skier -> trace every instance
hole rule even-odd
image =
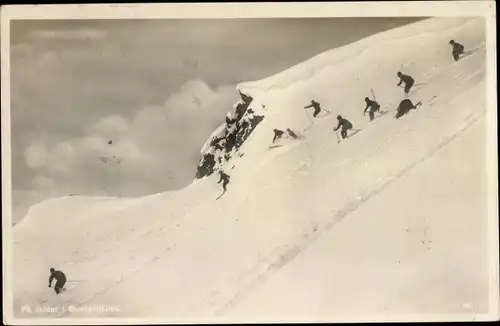
[[[342,126],[341,135],[344,140],[347,136],[347,130],[349,130],[353,128],[353,126],[351,122],[339,115],[338,117],[337,115],[338,122],[339,120],[337,127],[334,128],[334,131],[337,131]]]
[[[401,101],[397,109],[397,113],[395,117],[397,119],[406,114],[412,109],[415,109],[422,104],[419,102],[415,105],[414,106],[410,99],[405,99]]]
[[[459,55],[463,54],[464,52],[464,46],[458,43],[453,40],[450,40],[449,44],[452,45],[453,48],[452,53],[454,60],[457,61],[459,60]]]
[[[315,111],[314,110],[313,117],[316,117],[321,111],[320,104],[317,102],[313,100],[312,100],[310,105],[304,107],[305,109],[313,107]]]
[[[292,129],[287,128],[287,131],[290,136],[294,139],[298,139],[299,138],[297,134],[291,130]]]
[[[273,143],[280,138],[281,138],[281,137],[284,133],[283,131],[278,129],[274,129],[273,132],[274,130],[274,135],[272,143]]]
[[[367,97],[365,97],[366,107],[364,110],[364,115],[365,115],[367,110],[370,108],[369,114],[370,120],[371,122],[374,118],[374,113],[378,111],[379,111],[380,107],[379,103],[374,100],[371,100]]]
[[[220,179],[218,183],[219,185],[222,181],[223,193],[227,192],[226,191],[226,187],[229,182],[230,176],[223,172],[224,171],[219,171],[220,177]]]
[[[407,95],[409,91],[414,84],[414,80],[411,76],[402,74],[401,72],[398,72],[397,75],[400,79],[400,81],[397,86],[399,86],[404,82],[405,84],[404,91]]]
[[[51,274],[49,278],[49,287],[51,287],[52,282],[54,278],[56,279],[56,283],[54,287],[56,294],[58,294],[63,290],[63,286],[64,286],[66,282],[66,278],[65,274],[61,271],[55,270],[54,268],[50,268],[50,272]]]

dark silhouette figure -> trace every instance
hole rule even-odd
[[[414,80],[411,76],[405,75],[400,72],[397,73],[397,74],[400,79],[400,81],[397,86],[399,86],[404,82],[405,84],[404,91],[407,95],[408,93],[413,85],[414,85]]]
[[[111,140],[107,143],[111,145],[112,144],[112,140]]]
[[[453,48],[452,53],[454,60],[457,61],[459,60],[459,56],[464,53],[464,46],[458,43],[453,40],[450,40],[449,44],[452,45]]]
[[[222,181],[223,192],[226,192],[226,187],[229,182],[230,178],[229,175],[225,174],[223,171],[219,171],[220,178],[218,182],[219,185]]]
[[[406,114],[411,110],[416,108],[421,105],[421,102],[418,102],[415,106],[409,99],[405,99],[401,101],[397,109],[397,112],[395,118],[397,119]]]
[[[341,135],[344,140],[347,136],[347,131],[353,128],[353,126],[351,122],[339,115],[338,117],[337,115],[338,123],[337,127],[334,128],[334,131],[337,131],[342,126]]]
[[[365,98],[366,106],[364,110],[364,115],[369,108],[370,108],[369,114],[370,120],[371,122],[374,118],[374,113],[380,110],[380,104],[373,100],[371,100],[367,97]]]
[[[321,111],[320,104],[317,102],[313,100],[312,100],[310,105],[304,107],[305,109],[313,107],[314,109],[313,117],[316,117]]]
[[[64,286],[66,282],[66,278],[65,274],[61,271],[58,271],[53,268],[50,268],[50,272],[51,274],[49,278],[49,286],[50,288],[53,280],[54,279],[56,279],[56,283],[54,287],[56,294],[58,294],[63,290],[63,286]]]
[[[278,129],[275,129],[273,130],[274,134],[273,141],[272,141],[273,143],[277,140],[281,138],[281,137],[284,133],[283,131]]]
[[[299,138],[297,134],[290,129],[288,127],[287,132],[293,139],[297,139]]]

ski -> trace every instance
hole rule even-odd
[[[433,102],[434,99],[438,97],[437,96],[433,96],[428,102],[427,100],[427,104],[431,104],[429,103]]]
[[[347,135],[345,139],[343,139],[341,140],[345,140],[355,135],[361,131],[361,129],[354,129],[353,132],[348,135]],[[338,136],[337,134],[338,141],[336,142],[339,143],[340,143],[341,139]]]
[[[222,197],[225,193],[225,191],[224,191],[215,199],[217,200]]]
[[[349,138],[355,135],[361,131],[361,129],[356,129],[358,130],[354,130],[353,133],[352,133],[346,136],[348,137],[345,138]]]
[[[373,120],[371,121],[373,121],[383,116],[388,113],[390,112],[388,111],[379,110],[378,112],[379,114],[375,116]]]
[[[331,116],[332,114],[332,112],[325,109],[323,109],[321,110],[327,113],[324,114],[322,113],[318,114],[315,118],[314,116],[314,120],[322,120],[327,118]]]
[[[481,49],[481,48],[485,46],[484,44],[480,46],[470,50],[464,51],[462,55],[459,58],[459,60],[464,58],[472,54]]]

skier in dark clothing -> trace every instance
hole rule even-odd
[[[273,143],[280,138],[281,138],[281,137],[284,133],[283,131],[278,129],[274,129],[273,131],[274,131]]]
[[[400,79],[400,81],[397,86],[399,86],[404,82],[405,84],[404,91],[407,95],[409,91],[414,84],[414,80],[411,76],[405,75],[400,72],[397,73],[397,74]]]
[[[223,192],[226,192],[226,187],[229,182],[230,178],[229,175],[225,174],[223,171],[219,171],[220,177],[220,179],[218,183],[219,185],[222,181]]]
[[[370,120],[371,122],[374,118],[374,113],[378,111],[379,111],[380,107],[379,103],[373,100],[371,100],[367,97],[365,98],[366,106],[364,110],[364,115],[369,108],[370,108],[369,114]]]
[[[450,40],[449,44],[452,45],[453,48],[452,53],[454,60],[457,61],[459,60],[459,56],[464,53],[464,46],[458,43],[453,40]]]
[[[287,131],[290,136],[294,139],[298,139],[299,137],[297,134],[290,129],[288,127]]]
[[[410,99],[405,99],[401,101],[397,109],[397,112],[395,118],[397,119],[406,114],[412,109],[415,109],[422,104],[419,102],[415,105],[414,106]]]
[[[56,279],[56,283],[54,287],[56,294],[58,294],[63,290],[63,286],[64,286],[66,282],[66,278],[65,274],[61,271],[58,271],[53,268],[50,268],[50,272],[51,274],[49,278],[49,287],[51,287],[52,282],[54,278]]]
[[[338,122],[339,120],[337,127],[334,128],[334,131],[337,131],[342,126],[341,135],[344,140],[347,136],[347,130],[349,130],[353,128],[353,126],[351,122],[344,118],[339,115],[338,117],[337,115]]]
[[[316,117],[321,111],[320,104],[317,102],[313,100],[312,100],[310,105],[303,107],[305,108],[309,108],[313,107],[315,111],[314,110],[313,117]]]

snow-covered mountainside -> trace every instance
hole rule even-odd
[[[485,170],[486,61],[484,20],[473,18],[430,19],[391,30],[327,52],[269,78],[237,85],[243,99],[230,110],[225,123],[214,132],[202,149],[196,180],[185,189],[132,199],[73,196],[49,200],[32,207],[25,218],[14,227],[14,317],[161,317],[171,322],[255,319],[280,320],[295,317],[311,321],[335,319],[336,314],[362,315],[375,312],[386,318],[403,313],[481,313],[487,310],[488,294],[487,227],[487,178]],[[408,98],[423,105],[398,119],[394,119],[396,107],[406,94],[398,86],[398,70],[416,79]],[[68,277],[67,290],[58,296],[47,285],[50,267],[64,271]],[[339,114],[351,121],[359,133],[338,143],[334,128]],[[390,113],[371,121],[363,113],[365,96],[373,97]],[[297,140],[286,136],[277,142],[278,147],[270,149],[274,129],[290,129],[302,136]],[[454,39],[473,52],[454,62],[448,40]],[[231,176],[226,193],[216,201],[220,194],[219,169]],[[53,313],[21,310],[27,305],[53,307]],[[319,102],[325,111],[312,118],[311,99]],[[105,305],[108,311],[90,310]],[[472,129],[475,136],[464,137]],[[453,144],[455,151],[444,151]]]

